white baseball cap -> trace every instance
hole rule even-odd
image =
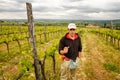
[[[76,29],[76,24],[74,23],[69,23],[68,25],[68,29]]]

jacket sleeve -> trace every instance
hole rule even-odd
[[[60,55],[60,50],[63,50],[64,46],[64,38],[62,38],[59,43],[59,53]]]
[[[81,38],[79,36],[79,44],[78,51],[82,52],[82,47]]]

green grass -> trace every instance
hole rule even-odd
[[[120,69],[116,66],[113,64],[107,63],[102,66],[104,66],[106,70],[113,71],[119,73],[120,73]]]

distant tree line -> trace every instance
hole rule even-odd
[[[50,26],[68,26],[69,22],[49,22],[45,21],[47,22],[36,22],[34,23],[36,27],[37,26],[45,26],[43,25]],[[27,26],[29,24],[27,22],[23,22],[11,21],[4,21],[0,20],[0,25],[3,26],[20,26],[18,25],[23,26]],[[88,25],[88,23],[79,22],[75,22],[78,28],[79,27],[84,27]]]
[[[104,23],[102,27],[106,28],[110,28],[110,30],[113,26],[113,29],[120,30],[120,23],[116,23],[111,25],[110,23]]]

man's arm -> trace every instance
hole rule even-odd
[[[79,49],[78,56],[80,59],[82,51],[82,46],[81,39],[79,36],[79,44],[78,51]]]
[[[62,54],[67,54],[68,52],[69,46],[64,46],[64,39],[63,37],[60,41],[59,46],[59,54],[64,55]]]

